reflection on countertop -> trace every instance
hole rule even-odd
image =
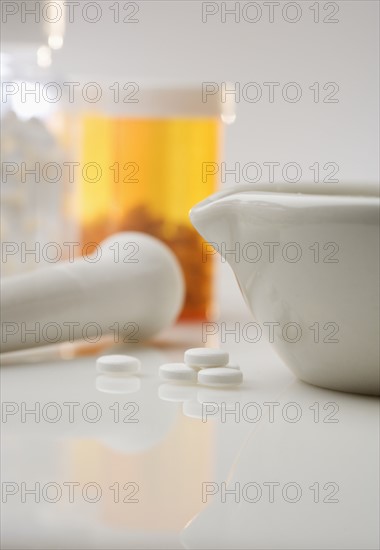
[[[96,348],[63,346],[4,357],[1,373],[3,395],[2,428],[3,530],[3,548],[280,548],[377,548],[379,399],[324,390],[297,381],[266,344],[226,343],[232,359],[240,365],[246,382],[239,388],[222,390],[199,386],[162,383],[158,376],[158,367],[164,362],[181,360],[185,348],[202,345],[200,324],[188,324],[175,327],[147,346],[137,346],[127,352],[140,358],[143,370],[136,376],[112,377],[96,374],[95,358],[104,353],[119,352],[124,347],[107,342]]]

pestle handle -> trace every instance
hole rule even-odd
[[[143,233],[127,232],[114,235],[100,244],[96,257],[76,259],[72,262],[62,262],[29,273],[6,278],[1,281],[1,352],[7,352],[80,339],[96,342],[105,334],[114,334],[116,342],[141,342],[174,322],[182,307],[184,295],[184,284],[181,269],[174,255],[168,247],[158,240]]]

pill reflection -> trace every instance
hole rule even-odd
[[[95,387],[98,391],[106,393],[115,394],[132,394],[138,392],[141,388],[141,380],[136,376],[114,376],[100,375],[96,377]]]
[[[198,390],[196,386],[190,385],[171,383],[164,383],[159,386],[158,390],[158,394],[159,398],[165,401],[174,402],[183,402],[191,400],[196,400],[197,396]]]
[[[225,403],[234,404],[242,399],[242,392],[238,390],[231,389],[209,388],[205,388],[201,387],[198,391],[197,397],[198,401],[202,404],[212,403],[219,404]]]
[[[203,408],[201,403],[197,400],[192,400],[190,401],[185,401],[183,404],[183,414],[188,417],[202,420],[202,410]]]

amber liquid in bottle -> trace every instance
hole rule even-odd
[[[82,154],[81,165],[84,169],[80,189],[80,215],[83,243],[93,242],[98,243],[111,234],[120,231],[142,231],[159,238],[173,250],[183,269],[186,285],[186,299],[181,319],[206,319],[210,313],[212,297],[213,262],[211,256],[203,257],[203,240],[191,225],[188,215],[190,208],[216,190],[217,176],[210,167],[218,161],[221,126],[219,118],[120,118],[95,114],[84,116],[82,120]]]

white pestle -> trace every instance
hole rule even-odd
[[[105,334],[114,334],[115,342],[141,342],[174,322],[182,307],[184,296],[184,282],[179,263],[170,249],[160,241],[146,234],[134,232],[125,232],[114,235],[101,243],[97,250],[98,259],[82,258],[59,263],[25,274],[4,278],[1,283],[1,351],[5,352],[85,338],[86,341],[96,341]]]

